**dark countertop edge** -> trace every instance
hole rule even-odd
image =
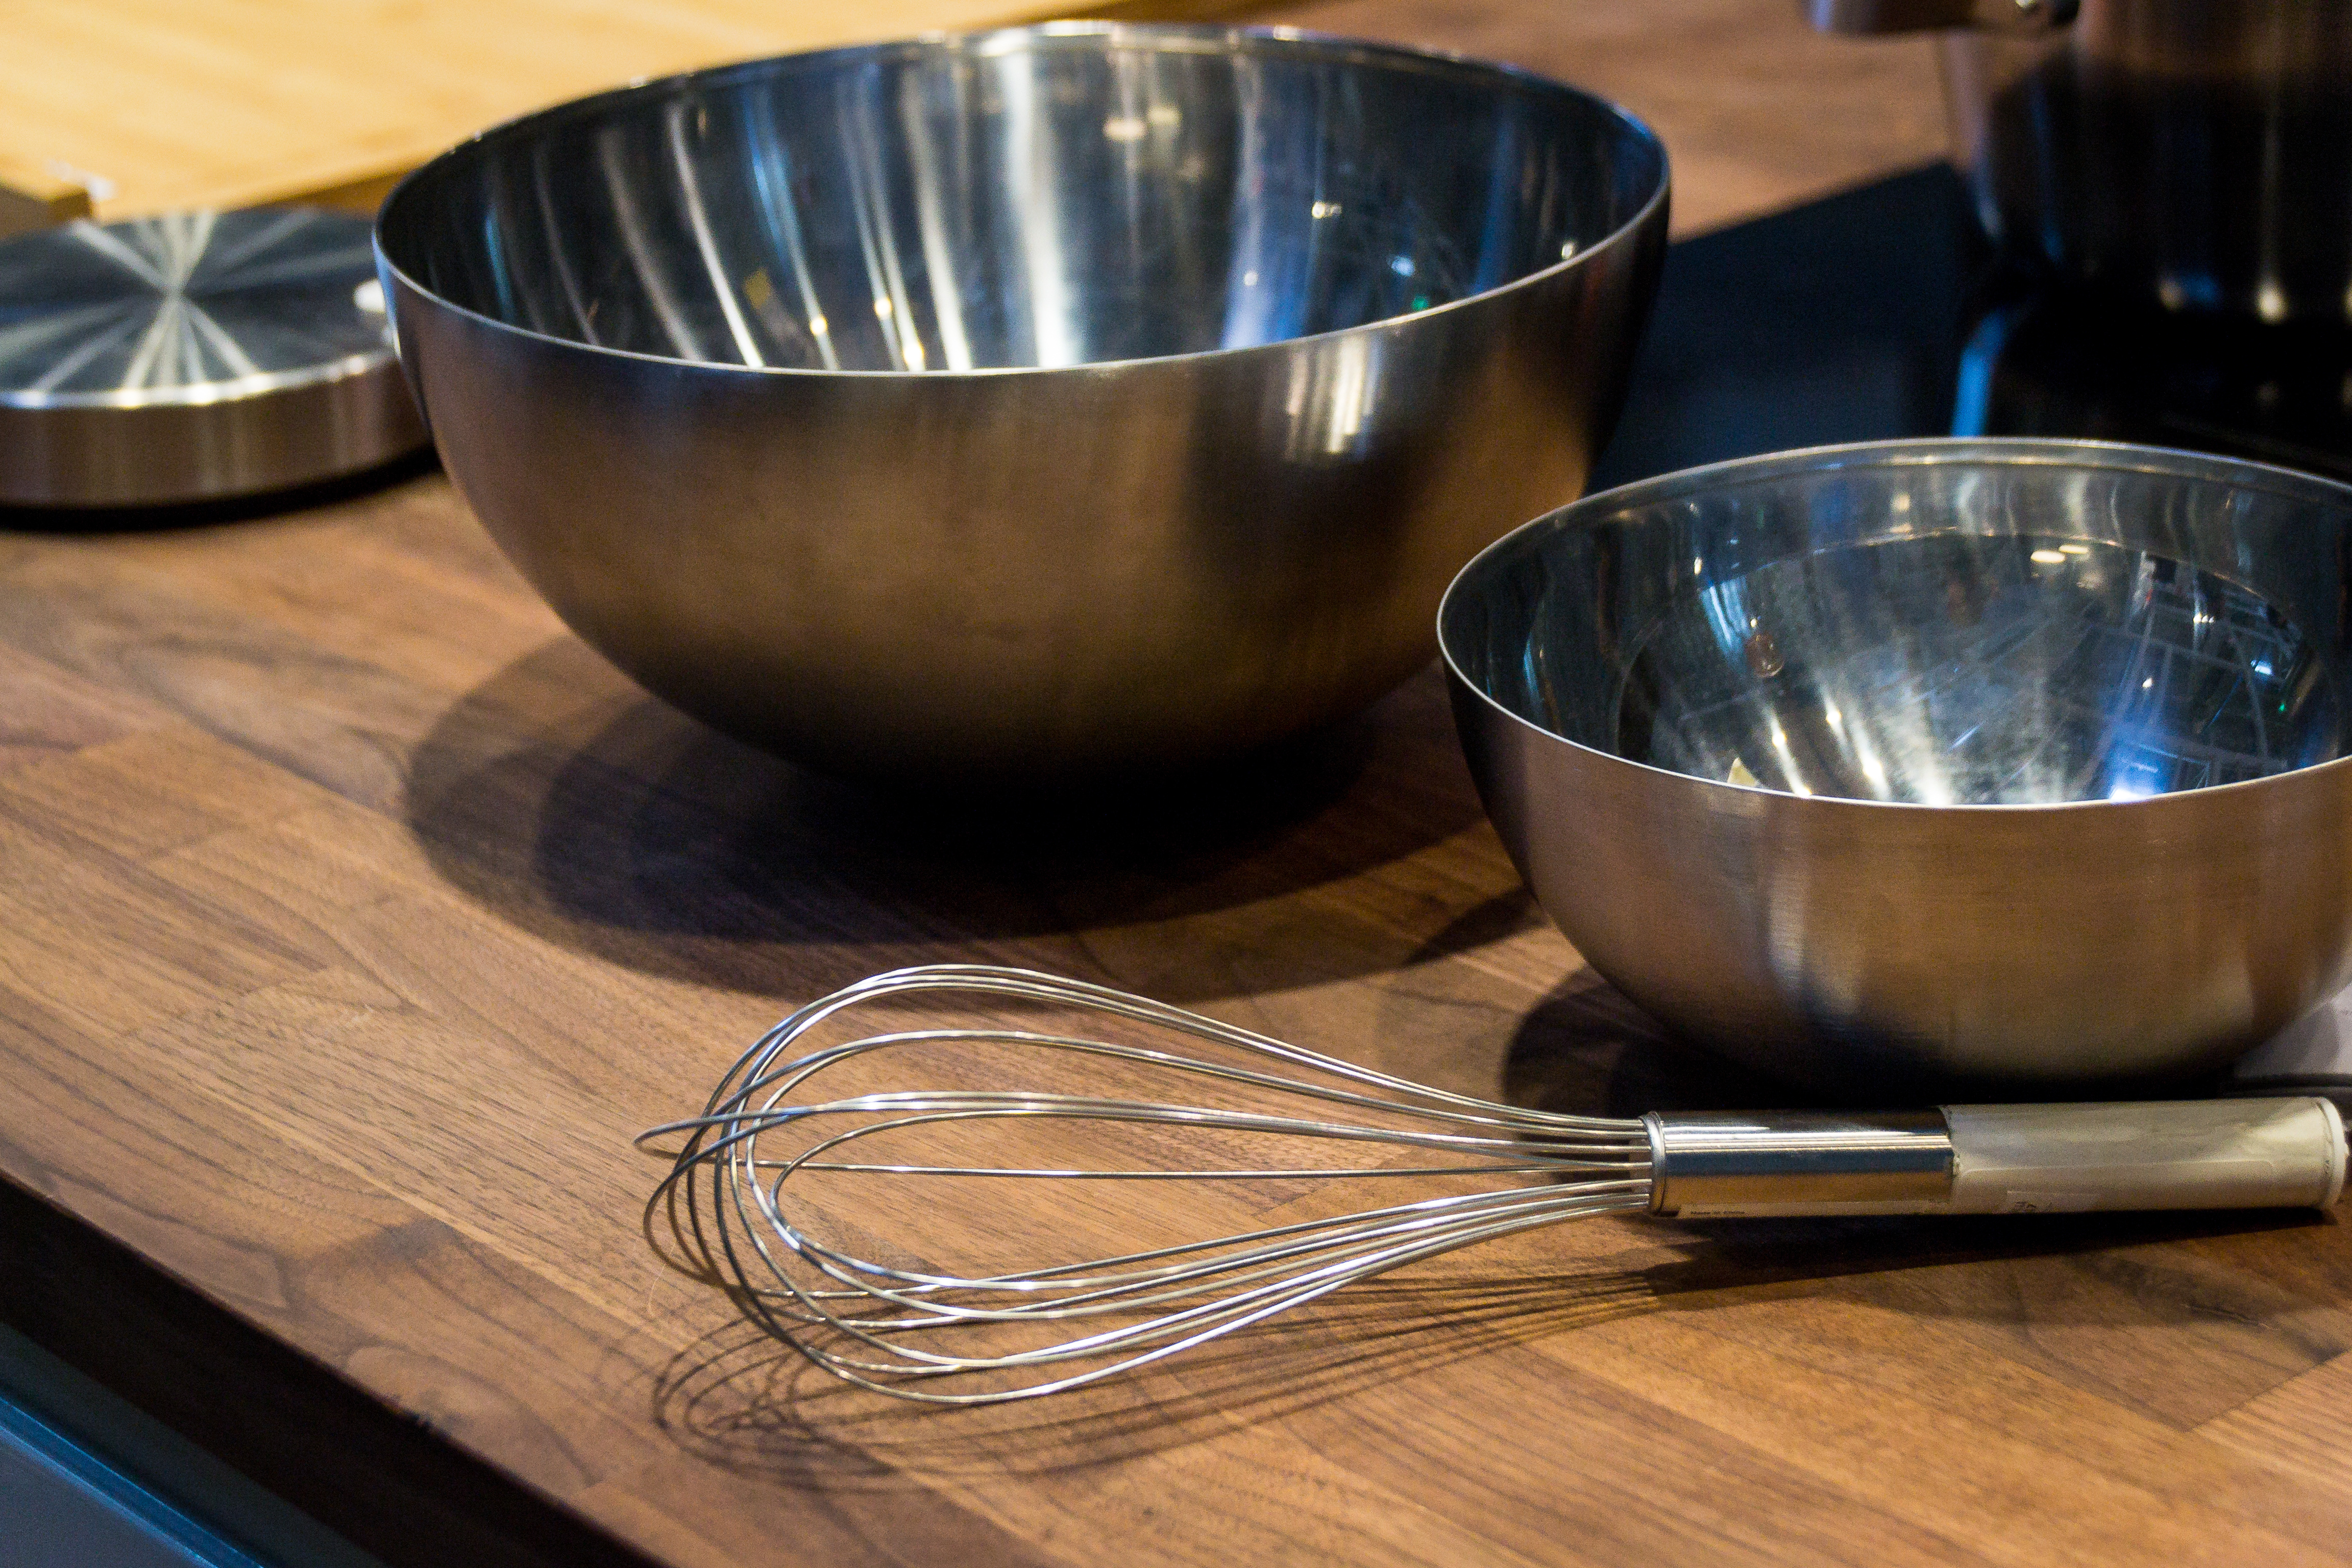
[[[0,1321],[67,1365],[394,1568],[493,1564],[527,1568],[656,1568],[652,1561],[372,1397],[328,1368],[141,1259],[135,1253],[12,1181],[0,1177]]]

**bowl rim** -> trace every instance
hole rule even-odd
[[[402,176],[380,205],[373,226],[372,246],[380,276],[422,300],[501,333],[591,355],[684,370],[725,372],[746,375],[930,383],[1095,373],[1293,352],[1298,347],[1389,331],[1487,304],[1581,269],[1593,258],[1662,222],[1672,195],[1672,167],[1664,141],[1647,122],[1612,100],[1528,68],[1451,51],[1381,42],[1287,26],[1124,22],[1108,19],[1070,19],[971,32],[931,30],[874,42],[755,58],[642,79],[505,119],[468,136]],[[591,343],[510,323],[448,299],[413,278],[385,250],[386,221],[420,184],[482,144],[568,120],[594,116],[630,98],[646,99],[772,72],[946,47],[981,59],[1021,53],[1058,38],[1127,40],[1159,52],[1199,54],[1288,50],[1410,70],[1454,69],[1582,100],[1615,120],[1656,157],[1656,183],[1635,212],[1588,248],[1491,288],[1425,310],[1261,343],[1054,365],[1003,365],[957,370],[835,369],[688,359]]]
[[[1454,689],[1471,694],[1488,710],[1543,741],[1612,764],[1734,799],[1761,799],[1782,810],[2018,814],[2183,808],[2179,804],[2266,789],[2352,768],[2352,753],[2258,778],[2119,800],[2101,798],[2056,802],[1965,802],[1944,805],[1819,795],[1715,780],[1631,759],[1559,734],[1506,706],[1464,669],[1446,634],[1452,608],[1472,577],[1500,554],[1525,548],[1538,530],[1548,534],[1591,524],[1598,512],[1681,499],[1720,487],[1727,481],[1853,468],[1933,467],[1962,462],[2193,476],[2233,482],[2244,488],[2330,500],[2352,513],[2352,485],[2275,464],[2172,447],[2083,438],[2034,437],[1922,437],[1832,444],[1744,456],[1641,479],[1580,498],[1516,527],[1472,557],[1448,584],[1436,613],[1439,657]]]

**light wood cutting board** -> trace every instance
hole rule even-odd
[[[1106,5],[1050,0],[0,0],[0,234],[90,214],[109,220],[170,209],[303,199],[371,208],[401,174],[472,132],[530,109],[630,80],[720,61],[941,29],[971,29],[1077,13],[1195,17],[1237,8],[1232,0],[1171,0]]]

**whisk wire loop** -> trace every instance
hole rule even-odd
[[[1645,1209],[1682,1216],[2039,1213],[2062,1180],[2069,1208],[2333,1206],[2348,1164],[2343,1120],[2326,1099],[1947,1106],[1932,1110],[1656,1113],[1638,1121],[1550,1114],[1412,1083],[1201,1016],[1085,983],[985,965],[940,965],[883,973],[799,1008],[735,1061],[699,1114],[650,1131],[639,1142],[677,1140],[646,1220],[662,1209],[757,1322],[842,1381],[925,1404],[974,1405],[1049,1395],[1129,1372],[1259,1324],[1389,1270],[1526,1231],[1610,1212]],[[1211,1209],[1315,1209],[1331,1179],[1422,1179],[1475,1177],[1488,1184],[1343,1214],[1311,1214],[1224,1234],[967,1273],[825,1233],[910,1215],[953,1230],[956,1247],[997,1245],[1006,1212],[1042,1218],[1039,1205],[993,1205],[977,1184],[1003,1180],[1068,1184],[1062,1227],[1127,1232],[1139,1212],[1108,1204],[1103,1183],[1196,1184]],[[1177,1049],[1003,1026],[901,1028],[816,1046],[812,1035],[853,1008],[939,993],[1100,1016],[1198,1043]],[[872,1088],[871,1076],[907,1064],[987,1087]],[[1210,1088],[1202,1104],[1136,1093],[1135,1080]],[[1053,1086],[1005,1087],[1001,1080],[1019,1062],[1063,1075]],[[856,1063],[856,1091],[822,1099],[822,1075]],[[971,1157],[955,1144],[990,1138],[1031,1158]],[[928,1195],[888,1197],[882,1186],[932,1183]],[[1076,1093],[1089,1074],[1111,1079],[1110,1093]],[[1269,1142],[1297,1158],[1243,1158]],[[1357,1163],[1316,1165],[1306,1149]]]
[[[1374,1275],[1511,1234],[1588,1215],[1648,1206],[1652,1148],[1642,1122],[1534,1111],[1398,1079],[1212,1018],[1083,982],[985,965],[936,965],[880,974],[800,1007],[735,1060],[700,1113],[649,1130],[638,1142],[680,1139],[654,1205],[683,1200],[698,1233],[703,1222],[693,1183],[704,1182],[717,1256],[749,1311],[824,1369],[854,1384],[929,1403],[982,1404],[1051,1394],[1121,1373],[1250,1327]],[[812,1173],[856,1179],[942,1178],[1232,1183],[1448,1176],[1537,1177],[1543,1184],[1449,1194],[1096,1258],[969,1274],[874,1259],[817,1236],[793,1184]],[[1099,1164],[878,1160],[845,1152],[867,1139],[1019,1123],[1094,1125],[1119,1139],[1137,1130],[1425,1152],[1439,1158],[1413,1163],[1325,1166],[1255,1162]],[[1176,1078],[1380,1118],[1377,1122],[1043,1089],[889,1089],[823,1099],[810,1087],[822,1074],[882,1053],[908,1052],[929,1062],[945,1051],[968,1052],[963,1069],[1002,1071],[1004,1059],[1094,1058],[1116,1071]],[[1238,1059],[1040,1030],[992,1026],[898,1028],[810,1048],[809,1036],[850,1009],[935,993],[1091,1013],[1201,1042]],[[1010,1346],[986,1336],[1026,1329],[1049,1337]],[[961,1376],[986,1385],[957,1392],[920,1385]]]

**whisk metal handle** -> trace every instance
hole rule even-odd
[[[2333,1206],[2346,1179],[2347,1146],[2343,1121],[2331,1100],[2307,1097],[2290,1100],[2240,1100],[2068,1105],[1978,1105],[1945,1107],[1956,1156],[1950,1211],[1957,1213],[2019,1213],[2116,1209]]]
[[[1642,1119],[1653,1146],[1652,1209],[1686,1218],[1877,1214],[2006,1214],[2094,1210],[2331,1206],[2344,1189],[2347,1150],[2343,1121],[2330,1100],[2308,1098],[2032,1105],[1955,1105],[1923,1113],[1654,1113]]]

